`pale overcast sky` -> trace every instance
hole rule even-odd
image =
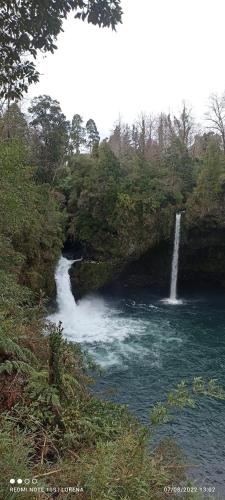
[[[38,67],[41,74],[40,82],[30,88],[28,98],[45,93],[59,101],[63,111],[70,120],[75,113],[81,114],[85,119],[94,118],[102,135],[107,135],[120,114],[124,121],[130,122],[142,112],[151,113],[177,111],[185,100],[191,107],[198,120],[203,116],[209,95],[213,92],[222,93],[225,89],[224,38],[225,4],[223,0],[123,0],[122,5],[124,13],[123,20],[116,33],[108,29],[100,29],[69,17],[64,24],[64,32],[58,38],[58,49],[53,55],[49,54],[44,58],[39,56]]]

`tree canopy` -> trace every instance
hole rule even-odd
[[[64,159],[68,145],[70,125],[62,111],[58,101],[52,99],[50,96],[44,95],[33,99],[28,111],[31,115],[30,130],[32,138],[31,144],[34,158],[36,163],[39,167],[38,175],[42,181],[51,182],[54,177],[58,167],[60,166]]]
[[[28,85],[38,81],[39,75],[34,62],[37,56],[38,51],[49,52],[53,52],[57,48],[56,43],[57,36],[63,29],[63,21],[70,12],[74,12],[76,18],[101,27],[110,27],[114,30],[119,22],[121,22],[122,12],[120,4],[120,0],[47,0],[43,2],[43,0],[2,0],[0,7],[0,98],[15,99],[21,98],[24,92],[28,91]]]
[[[75,154],[79,154],[80,152],[81,147],[85,145],[86,141],[85,134],[85,129],[83,126],[83,119],[79,114],[75,114],[72,119],[71,128],[71,134],[70,134],[72,149],[77,153]]]

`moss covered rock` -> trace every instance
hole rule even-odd
[[[122,267],[122,263],[117,261],[84,261],[82,262],[78,262],[71,268],[70,273],[71,278],[72,290],[76,300],[78,300],[85,295],[90,292],[97,290],[102,287],[107,283],[113,280],[113,278],[119,274]]]

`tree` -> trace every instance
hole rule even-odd
[[[187,108],[185,103],[184,103],[182,111],[179,117],[174,116],[174,131],[181,141],[183,145],[187,147],[189,146],[192,140],[192,135],[193,123],[190,112]]]
[[[92,153],[92,154],[96,156],[98,153],[98,148],[100,140],[100,136],[95,123],[93,119],[89,119],[86,124],[87,140],[87,145]]]
[[[222,145],[224,153],[225,153],[225,94],[219,97],[218,95],[214,94],[210,97],[209,111],[206,114],[206,118],[210,123],[210,128],[219,133],[222,141]]]
[[[161,113],[158,117],[156,121],[156,135],[159,147],[160,153],[163,154],[166,150],[170,143],[171,135],[171,122],[170,115],[167,115],[163,113]]]
[[[194,190],[191,200],[192,206],[192,210],[201,217],[206,216],[211,213],[218,213],[218,219],[220,218],[224,221],[224,181],[225,177],[224,156],[218,143],[218,138],[213,136],[208,138],[207,149],[203,159],[203,165],[199,174],[196,187]]]
[[[119,118],[117,122],[116,122],[113,130],[110,136],[109,140],[109,144],[112,151],[119,159],[121,157],[122,147],[122,127],[121,118],[119,115]]]
[[[146,118],[143,113],[140,118],[140,120],[138,124],[139,126],[139,154],[141,159],[144,160],[145,158],[146,137]]]
[[[47,182],[51,182],[54,180],[57,169],[61,166],[67,150],[69,133],[69,123],[62,112],[58,101],[54,100],[49,96],[43,95],[33,99],[29,112],[32,116],[30,124],[33,129],[33,141],[34,159],[38,164],[39,169],[38,174],[41,181]]]
[[[29,132],[28,126],[24,115],[21,111],[17,103],[12,103],[4,113],[0,120],[0,138],[3,139],[18,138],[22,139],[26,141],[28,140]]]
[[[41,0],[2,0],[0,10],[0,96],[11,100],[21,98],[24,92],[27,92],[29,83],[37,82],[39,78],[39,74],[35,67],[34,60],[37,56],[38,51],[49,52],[53,53],[57,47],[55,44],[58,34],[63,31],[63,21],[70,12],[75,12],[75,17],[83,21],[86,20],[90,23],[102,27],[111,27],[114,31],[117,24],[121,22],[122,12],[120,4],[120,0],[48,0],[44,2]]]
[[[71,133],[70,135],[73,149],[75,150],[76,154],[80,154],[80,150],[83,145],[85,145],[86,141],[86,133],[85,129],[82,124],[83,124],[83,120],[81,116],[79,114],[75,114],[73,117],[71,127]]]
[[[31,285],[39,294],[41,289],[51,292],[54,288],[54,266],[59,254],[62,243],[61,221],[63,217],[58,210],[52,192],[47,185],[38,185],[34,180],[34,168],[30,166],[30,161],[28,148],[20,139],[14,138],[0,142],[0,270],[11,272],[17,277],[20,284]],[[10,308],[11,312],[15,310],[15,298],[13,295]],[[1,298],[5,293],[0,290]],[[3,300],[1,300],[0,310],[3,305]],[[15,290],[15,296],[20,294]],[[19,310],[16,315],[19,320]],[[5,294],[6,303],[8,299]],[[12,285],[9,289],[13,289]]]
[[[132,146],[135,152],[139,151],[138,150],[139,143],[138,138],[138,129],[136,124],[133,124],[132,129]]]
[[[131,152],[131,132],[130,128],[128,124],[124,124],[122,128],[121,149],[123,158],[129,156]]]
[[[167,149],[166,153],[164,158],[165,164],[168,170],[168,179],[171,187],[176,191],[180,191],[185,199],[187,195],[193,188],[193,161],[189,153],[188,149],[179,137],[175,136],[171,140],[171,142]]]
[[[146,159],[152,159],[155,143],[154,139],[155,137],[155,120],[154,116],[150,114],[150,115],[146,117],[146,138],[145,151],[145,155]]]
[[[104,179],[105,183],[111,184],[110,183],[112,180],[116,185],[118,189],[118,185],[120,174],[120,164],[114,153],[112,151],[107,141],[103,141],[99,149],[99,173],[101,177],[102,181]],[[104,182],[101,184],[104,185]]]

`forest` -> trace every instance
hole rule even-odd
[[[66,118],[58,101],[45,94],[35,97],[26,110],[21,99],[30,84],[38,80],[38,74],[33,62],[25,61],[22,56],[28,50],[34,58],[38,50],[55,51],[55,37],[60,33],[62,20],[72,8],[78,17],[93,24],[114,28],[121,20],[120,2],[79,2],[75,1],[51,2],[50,14],[37,23],[31,6],[40,9],[40,2],[15,1],[0,6],[2,34],[1,42],[0,185],[0,388],[0,453],[1,475],[0,494],[2,499],[26,498],[31,499],[59,498],[144,500],[167,499],[167,488],[189,484],[185,499],[203,498],[187,475],[188,463],[177,443],[164,437],[155,447],[150,444],[156,428],[170,421],[177,412],[182,413],[187,406],[195,413],[198,399],[206,398],[209,408],[212,400],[224,401],[224,391],[216,381],[190,373],[189,383],[182,381],[149,410],[149,424],[144,427],[126,407],[98,395],[94,389],[95,379],[101,376],[98,365],[80,345],[67,339],[61,323],[56,325],[47,320],[50,303],[56,299],[55,269],[62,251],[84,259],[70,270],[72,288],[77,302],[89,293],[113,284],[143,287],[153,285],[165,287],[169,284],[175,213],[185,209],[182,239],[180,279],[182,283],[201,281],[225,287],[225,96],[210,96],[204,122],[197,126],[191,111],[184,102],[178,115],[142,113],[131,125],[118,118],[108,138],[101,138],[93,116],[86,123],[76,109],[71,122]],[[33,478],[33,491],[19,492],[9,478]],[[15,44],[17,53],[10,50]]]
[[[80,493],[80,498],[95,498],[99,490],[102,498],[154,498],[158,488],[163,499],[162,485],[180,481],[180,468],[178,476],[166,466],[171,446],[165,444],[152,456],[148,454],[145,445],[148,433],[127,413],[126,409],[93,396],[88,388],[93,367],[90,359],[85,357],[78,345],[69,343],[63,336],[63,326],[44,325],[48,299],[55,296],[54,269],[62,248],[77,250],[81,249],[86,254],[76,276],[81,295],[112,280],[125,266],[162,242],[170,240],[174,214],[177,209],[186,207],[188,216],[187,226],[192,228],[202,223],[202,231],[215,226],[219,234],[223,228],[225,163],[221,137],[218,130],[194,134],[192,122],[185,105],[179,118],[161,115],[153,120],[144,116],[130,127],[118,122],[109,138],[101,141],[93,118],[84,124],[80,115],[75,114],[70,124],[66,119],[58,103],[47,96],[40,96],[31,103],[28,117],[23,114],[18,103],[12,103],[3,110],[0,123],[1,187],[1,398],[1,457],[6,485],[9,476],[30,476],[30,469],[34,475],[41,478],[41,485],[73,485],[74,481],[85,486],[85,493]],[[194,403],[187,388],[175,390],[174,405]],[[151,416],[157,422],[166,419],[166,408],[156,407]],[[101,269],[96,274],[91,268],[90,258],[101,262]],[[211,392],[216,398],[224,397],[216,385]],[[209,390],[201,385],[200,389],[190,388],[196,394]],[[180,460],[178,451],[174,449],[174,461]],[[44,475],[49,470],[56,471],[56,475]]]

